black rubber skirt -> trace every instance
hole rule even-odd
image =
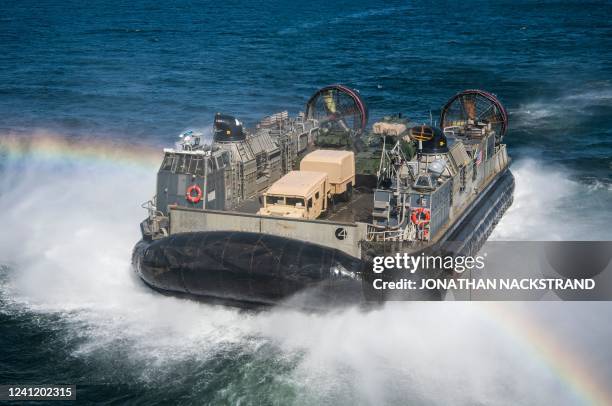
[[[274,305],[290,297],[296,300],[295,295],[299,293],[315,307],[360,302],[363,295],[361,279],[362,261],[337,250],[306,242],[277,236],[256,233],[242,232],[210,231],[205,232],[182,233],[150,242],[142,240],[135,246],[132,261],[135,272],[150,286],[158,290],[170,293],[180,293],[201,298],[219,299],[223,301]]]

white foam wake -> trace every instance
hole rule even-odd
[[[490,238],[496,240],[608,240],[612,238],[612,230],[605,226],[612,220],[610,209],[612,202],[612,191],[600,184],[583,184],[571,179],[571,173],[560,168],[547,166],[532,159],[525,159],[511,166],[516,182],[514,202],[495,229]]]

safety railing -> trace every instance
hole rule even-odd
[[[415,229],[409,224],[406,228],[394,230],[381,230],[372,225],[367,225],[365,240],[369,242],[376,241],[413,241],[415,238]]]

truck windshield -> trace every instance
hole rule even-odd
[[[267,196],[266,197],[266,204],[269,205],[280,204],[284,204],[284,197],[280,196],[277,196],[269,195]]]
[[[298,198],[288,197],[286,200],[286,204],[290,206],[297,206],[299,205],[303,207],[304,205],[304,199],[302,198]]]

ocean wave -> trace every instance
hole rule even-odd
[[[602,89],[583,92],[568,95],[564,98],[567,100],[577,100],[591,102],[608,101],[612,101],[612,89]]]
[[[511,117],[513,127],[528,129],[540,128],[544,127],[549,128],[563,128],[569,123],[575,123],[585,121],[591,119],[593,115],[593,109],[597,107],[605,107],[612,108],[612,90],[608,86],[597,90],[582,90],[566,93],[558,97],[536,100],[522,104],[515,108],[509,110]]]
[[[352,20],[358,20],[372,17],[389,15],[406,11],[412,8],[409,6],[401,6],[397,7],[389,7],[377,9],[372,9],[350,13],[333,18],[307,22],[293,27],[287,27],[278,31],[279,35],[293,34],[303,30],[307,30],[324,25],[334,25],[343,23]]]

